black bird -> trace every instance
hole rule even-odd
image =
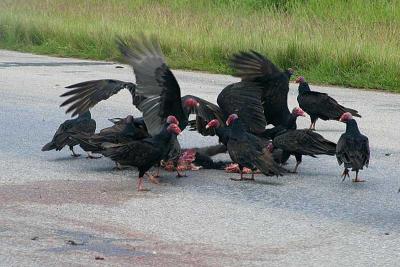
[[[235,76],[242,78],[241,82],[231,85],[246,90],[250,84],[262,87],[261,103],[262,102],[266,123],[276,126],[284,124],[290,114],[287,104],[287,101],[289,89],[289,80],[294,71],[290,68],[284,71],[282,71],[277,67],[267,58],[255,51],[248,52],[241,52],[233,56],[231,60],[231,65],[236,71]]]
[[[146,174],[152,183],[159,183],[158,179],[146,173],[149,169],[158,163],[168,155],[169,151],[169,145],[173,136],[179,135],[181,131],[178,125],[173,123],[165,123],[159,134],[157,134],[151,137],[136,141],[132,141],[127,143],[116,143],[118,144],[107,143],[103,144],[103,149],[100,153],[107,157],[108,157],[122,165],[136,166],[139,171],[137,186],[137,190],[140,191],[146,190],[143,186],[143,176]]]
[[[342,175],[344,181],[345,177],[350,177],[348,168],[352,168],[352,171],[356,171],[356,177],[352,182],[362,182],[365,180],[359,179],[358,174],[359,170],[362,170],[364,166],[368,167],[369,163],[370,155],[369,141],[368,138],[360,133],[357,123],[352,117],[352,113],[346,112],[340,117],[340,121],[346,123],[346,131],[341,136],[338,142],[336,150],[336,155],[339,165],[344,164],[344,171]]]
[[[231,180],[246,180],[244,179],[254,180],[254,171],[250,179],[243,177],[243,167],[247,167],[253,171],[259,169],[263,174],[269,176],[273,175],[280,176],[285,171],[273,159],[272,154],[270,153],[262,140],[253,134],[246,132],[245,128],[239,119],[237,114],[231,114],[228,118],[226,124],[232,126],[227,146],[228,152],[233,162],[238,163],[240,172],[240,178]]]
[[[127,143],[131,141],[143,139],[149,137],[147,130],[144,124],[139,123],[135,123],[135,119],[132,115],[128,115],[126,118],[116,121],[114,125],[101,130],[99,133],[95,134],[80,133],[72,135],[71,138],[78,141],[83,150],[88,152],[99,153],[102,149],[102,143]]]
[[[285,163],[291,155],[294,155],[296,159],[296,165],[293,172],[296,173],[298,167],[302,160],[302,155],[308,155],[314,157],[321,154],[331,155],[335,155],[336,144],[324,138],[320,135],[310,130],[298,130],[294,127],[297,116],[304,116],[304,111],[300,108],[296,107],[293,110],[288,128],[277,131],[272,141],[273,142],[267,145],[269,150],[272,154],[277,148],[282,150],[281,158],[277,161],[281,163]]]
[[[304,77],[300,76],[296,79],[296,83],[299,83],[297,100],[300,106],[304,111],[310,115],[311,121],[310,129],[315,130],[315,125],[318,118],[320,118],[323,120],[339,120],[342,114],[346,112],[350,112],[354,116],[361,117],[356,110],[345,107],[339,104],[336,100],[329,96],[325,93],[316,92],[311,90],[307,82],[305,82]]]
[[[77,118],[73,119],[67,120],[61,124],[50,142],[43,146],[42,151],[47,151],[55,149],[58,151],[64,148],[64,146],[69,146],[69,148],[72,152],[72,156],[77,157],[81,155],[75,153],[73,147],[80,143],[75,140],[71,139],[71,136],[78,134],[86,134],[90,135],[94,133],[96,128],[96,124],[95,120],[91,119],[91,114],[89,110],[80,114]],[[89,153],[88,158],[93,158]]]

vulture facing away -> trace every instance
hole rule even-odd
[[[90,135],[94,134],[96,128],[96,124],[95,120],[91,119],[91,115],[90,111],[85,111],[87,112],[80,113],[78,117],[74,119],[67,120],[61,124],[50,142],[43,146],[41,150],[43,151],[47,151],[55,149],[57,151],[61,150],[66,146],[68,146],[72,153],[72,156],[77,157],[81,155],[75,153],[73,147],[79,144],[81,144],[75,140],[71,140],[71,136],[78,134],[83,134]],[[89,153],[88,158],[94,158]]]

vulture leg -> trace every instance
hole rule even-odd
[[[98,159],[102,157],[103,156],[96,156],[91,152],[87,152],[87,158],[90,159]]]
[[[356,170],[356,178],[351,181],[356,182],[365,182],[365,180],[361,179],[358,178],[358,174],[359,170]]]
[[[243,168],[243,166],[239,165],[239,170],[240,176],[239,180],[238,178],[230,178],[231,180],[236,181],[251,180],[255,180],[254,177],[254,173],[252,170],[251,174],[252,174],[251,178],[244,177]]]
[[[139,169],[139,175],[137,183],[137,191],[150,191],[150,190],[145,188],[144,185],[144,180],[143,176],[146,174],[147,175],[143,169]],[[149,180],[151,181],[150,177]]]
[[[160,170],[160,166],[157,167],[157,172],[154,174],[152,175],[156,178],[159,178],[161,176],[159,174]]]
[[[71,156],[75,157],[79,157],[80,155],[81,154],[76,154],[74,151],[73,146],[69,146],[70,150],[71,150],[72,154]]]
[[[158,179],[159,178],[157,178],[154,176],[147,173],[144,174],[148,177],[148,178],[151,183],[158,184],[160,183]]]
[[[137,185],[137,191],[149,191],[149,189],[144,188],[144,181],[143,176],[142,176],[138,178]]]
[[[347,177],[351,178],[350,177],[349,174],[349,170],[346,168],[345,168],[341,176],[343,178],[342,181],[343,182],[346,178]]]
[[[319,117],[310,116],[311,118],[311,124],[309,128],[311,130],[315,130],[315,125],[318,118]]]
[[[296,164],[294,170],[290,172],[293,173],[297,173],[298,166],[301,164],[302,160],[302,155],[296,154],[298,155],[295,155],[296,160]]]

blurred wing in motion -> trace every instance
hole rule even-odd
[[[70,97],[60,105],[61,107],[65,106],[70,105],[66,111],[66,113],[72,112],[72,116],[79,114],[91,108],[101,101],[109,98],[113,95],[118,93],[121,89],[128,89],[132,95],[133,98],[135,98],[135,84],[128,82],[121,81],[117,80],[104,79],[102,80],[97,80],[87,81],[71,85],[65,88],[72,89],[61,95],[61,97]]]

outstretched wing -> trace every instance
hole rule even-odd
[[[70,105],[66,111],[66,113],[72,112],[72,116],[79,114],[91,108],[101,101],[109,98],[113,95],[118,93],[121,90],[125,88],[129,90],[133,97],[135,97],[135,84],[128,82],[117,80],[105,79],[101,80],[95,80],[87,81],[71,85],[65,88],[72,89],[61,95],[61,97],[70,97],[60,105],[61,107],[65,106]]]
[[[236,73],[234,75],[238,77],[242,78],[243,81],[253,81],[259,78],[263,78],[266,76],[273,78],[280,75],[282,73],[279,68],[276,67],[272,62],[262,55],[255,51],[251,50],[248,52],[241,52],[232,56],[231,61],[231,66],[235,69]]]
[[[223,89],[218,96],[217,101],[218,104],[226,115],[236,113],[247,128],[248,131],[255,133],[260,133],[264,131],[266,126],[266,122],[264,114],[264,109],[261,100],[263,92],[263,88],[258,85],[259,84],[248,82],[237,83],[232,84]]]
[[[242,78],[241,86],[245,88],[247,85],[245,81],[257,82],[263,89],[262,99],[265,117],[267,124],[272,124],[276,126],[284,124],[290,112],[287,106],[287,100],[289,89],[289,81],[291,73],[287,72],[283,72],[268,59],[255,51],[248,52],[242,52],[233,56],[231,60],[231,65],[236,71],[235,75]]]
[[[126,61],[132,66],[135,74],[137,86],[137,93],[144,96],[149,97],[138,106],[143,112],[143,116],[148,129],[151,135],[159,133],[163,126],[166,119],[169,115],[174,115],[182,124],[187,118],[182,109],[180,88],[178,82],[166,63],[158,40],[153,37],[148,38],[143,35],[138,39],[130,39],[126,41],[120,38],[117,39],[117,44]]]

